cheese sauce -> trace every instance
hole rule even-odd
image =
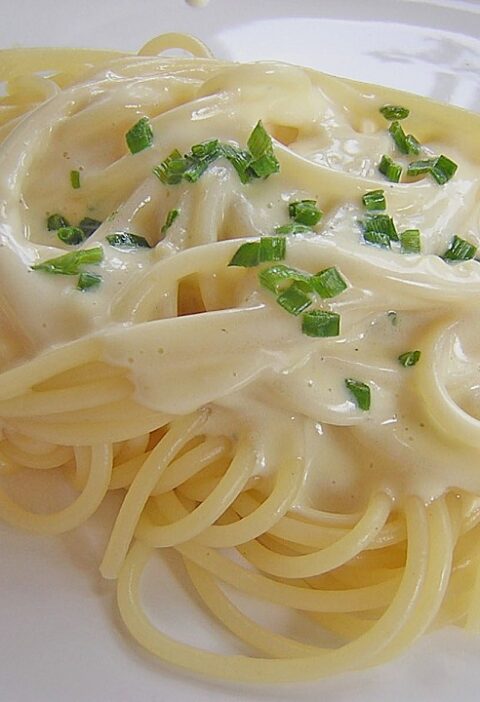
[[[428,329],[452,327],[452,348],[441,359],[441,377],[464,410],[478,416],[479,373],[477,300],[480,289],[480,270],[476,260],[450,264],[441,259],[455,234],[479,246],[479,157],[472,126],[479,118],[425,101],[279,64],[227,66],[207,61],[166,71],[166,61],[156,58],[117,59],[105,72],[67,90],[40,106],[9,135],[0,152],[0,190],[1,360],[4,370],[43,351],[92,335],[99,337],[103,361],[125,368],[140,404],[170,414],[187,414],[206,404],[211,410],[207,431],[236,437],[240,426],[248,429],[260,455],[270,426],[291,433],[297,456],[308,468],[296,506],[355,511],[377,490],[385,490],[397,499],[414,493],[427,502],[452,488],[480,493],[477,449],[458,440],[435,421],[435,408],[424,393],[418,369],[402,367],[398,355],[417,349],[423,352],[419,365],[437,362],[424,348]],[[275,227],[289,223],[288,202],[314,198],[325,215],[312,232],[288,236],[286,264],[312,274],[334,265],[349,284],[347,290],[321,307],[341,314],[340,336],[316,340],[301,333],[300,319],[287,313],[258,281],[258,270],[228,267],[243,238],[274,234]],[[280,173],[243,185],[231,165],[219,159],[195,184],[163,185],[151,170],[176,149],[185,154],[195,144],[214,138],[244,147],[253,126],[260,118],[273,138]],[[427,175],[415,181],[393,184],[377,172],[383,153],[406,165],[407,158],[399,155],[378,107],[400,99],[412,110],[404,125],[424,146],[423,158],[443,153],[459,164],[457,174],[443,186]],[[80,293],[74,277],[33,271],[31,265],[74,250],[47,228],[47,217],[60,212],[72,225],[89,216],[103,223],[81,248],[103,247],[104,261],[87,269],[102,275],[100,287]],[[406,254],[365,244],[361,224],[366,215],[361,195],[382,187],[397,230],[420,229],[423,254]],[[140,117],[148,116],[154,133],[153,146],[133,155],[126,148],[125,133]],[[147,238],[151,248],[120,249],[107,244],[106,235],[128,231]],[[360,410],[345,385],[345,378],[354,378],[370,385],[372,400],[369,412]],[[180,213],[164,236],[160,230],[173,207]],[[270,480],[273,465],[264,470],[259,458],[256,475]],[[81,188],[71,188],[70,170],[79,170]]]

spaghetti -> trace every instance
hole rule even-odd
[[[480,185],[477,115],[402,93],[276,63],[237,65],[213,59],[205,46],[191,37],[172,34],[152,39],[136,56],[114,52],[33,49],[1,52],[0,67],[8,91],[0,103],[1,276],[0,307],[0,469],[5,478],[22,470],[57,471],[79,492],[75,501],[56,513],[32,512],[0,489],[0,517],[13,526],[41,534],[60,534],[88,520],[111,489],[125,492],[100,568],[103,577],[117,579],[119,612],[136,641],[163,660],[196,672],[230,680],[276,682],[311,679],[381,663],[401,652],[427,630],[453,622],[478,631],[480,484],[477,455],[480,444],[478,321],[474,304],[480,292],[478,197]],[[175,641],[153,626],[141,606],[140,581],[147,562],[157,549],[174,548],[206,609],[252,649],[252,656],[215,654]],[[289,608],[339,638],[341,646],[321,647],[275,633],[244,614],[228,596],[225,584],[253,597]],[[173,47],[189,51],[192,57],[159,55]]]

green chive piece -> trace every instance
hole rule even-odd
[[[294,282],[277,297],[277,303],[283,307],[288,312],[293,315],[297,316],[312,304],[311,298],[299,282]]]
[[[171,226],[178,216],[179,214],[179,210],[177,209],[171,209],[167,214],[165,222],[161,228],[161,232],[164,236],[166,232]]]
[[[205,159],[219,156],[219,143],[218,139],[213,139],[191,146],[191,157],[198,159]]]
[[[364,231],[363,236],[365,243],[383,248],[391,248],[390,238],[387,233],[382,232],[368,231]]]
[[[392,182],[399,182],[401,175],[403,169],[400,163],[396,163],[387,155],[383,155],[379,164],[378,167],[379,172],[386,176],[387,179]]]
[[[254,267],[263,262],[284,260],[286,253],[286,240],[282,237],[263,237],[258,241],[246,242],[240,246],[228,264],[229,266],[248,267]]]
[[[99,264],[103,259],[103,247],[99,246],[89,249],[77,250],[53,259],[50,259],[31,266],[32,270],[37,270],[53,274],[72,275],[76,275],[80,273],[80,266],[88,264]]]
[[[233,165],[239,176],[242,183],[246,184],[255,178],[265,178],[273,173],[278,172],[280,167],[274,153],[272,140],[259,120],[249,138],[247,151],[231,144],[224,144],[215,139],[191,146],[191,152],[182,156],[177,148],[159,165],[153,168],[153,172],[163,184],[173,185],[185,180],[189,182],[196,182],[212,163],[220,157],[224,157]]]
[[[406,254],[411,253],[421,253],[421,244],[420,231],[417,229],[409,229],[411,230],[406,230],[399,235],[402,253]]]
[[[212,162],[221,155],[221,150],[218,139],[214,139],[192,146],[190,154],[183,155],[176,149],[158,166],[153,169],[154,174],[165,184],[173,185],[179,183],[184,179],[191,183],[196,182],[207,169]]]
[[[83,242],[86,238],[82,229],[78,227],[72,226],[68,226],[64,227],[60,227],[56,232],[59,239],[65,243],[69,245],[77,245]]]
[[[283,235],[294,235],[304,233],[312,233],[312,228],[303,224],[296,223],[292,223],[284,225],[276,226],[274,230],[276,234]]]
[[[358,408],[364,411],[368,411],[370,409],[371,401],[371,393],[370,388],[367,384],[352,378],[345,378],[345,384],[347,388],[351,393]]]
[[[386,201],[384,191],[380,189],[377,190],[369,191],[365,193],[362,197],[362,201],[365,208],[370,211],[379,211],[386,210]]]
[[[162,183],[171,185],[180,183],[187,166],[186,160],[176,148],[159,166],[154,167],[153,172],[159,178]]]
[[[93,288],[98,287],[102,281],[102,276],[98,274],[86,272],[82,272],[79,276],[77,287],[78,290],[83,291]]]
[[[81,185],[80,180],[80,172],[77,170],[71,170],[70,173],[70,179],[71,185],[73,189],[79,189]]]
[[[250,170],[251,154],[247,151],[239,148],[230,144],[222,144],[221,149],[222,155],[230,162],[237,172],[242,183],[245,184],[251,181],[255,174]]]
[[[340,315],[336,313],[322,310],[315,310],[311,311],[305,312],[302,318],[302,331],[305,335],[313,337],[329,337],[338,336],[340,331]]]
[[[421,150],[421,143],[411,134],[406,135],[406,141],[408,150],[407,153],[409,154],[418,155]]]
[[[286,239],[283,237],[262,237],[260,240],[259,256],[260,262],[275,261],[280,261],[285,259],[286,251]]]
[[[404,154],[418,154],[420,150],[420,145],[417,139],[412,135],[406,135],[401,125],[398,121],[393,121],[389,127],[389,131],[399,151]]]
[[[54,213],[48,217],[47,222],[47,227],[49,231],[55,231],[63,227],[68,227],[69,223],[67,219],[58,213]]]
[[[386,234],[391,241],[398,241],[398,236],[395,225],[392,218],[385,214],[372,214],[367,216],[367,218],[361,222],[364,232]]]
[[[338,271],[336,267],[329,267],[311,277],[310,282],[313,289],[323,298],[332,298],[337,296],[347,288],[347,284],[344,279]]]
[[[297,223],[307,226],[314,226],[319,222],[323,214],[323,212],[318,208],[315,200],[306,199],[306,200],[291,202],[288,207],[290,217]]]
[[[143,117],[133,125],[127,132],[125,136],[128,148],[133,155],[151,146],[153,142],[153,131],[148,117]]]
[[[228,264],[229,266],[248,267],[256,267],[260,262],[260,241],[255,241],[253,242],[247,242],[241,245]]]
[[[261,121],[259,121],[253,130],[249,137],[247,145],[252,157],[250,168],[258,178],[265,178],[274,173],[280,171],[280,165],[274,154],[272,139],[265,129]]]
[[[419,360],[421,356],[421,352],[418,350],[414,350],[416,351],[411,351],[403,353],[398,356],[398,359],[401,365],[405,367],[411,367],[415,365]]]
[[[278,172],[280,167],[273,150],[273,146],[271,138],[266,131],[260,120],[253,130],[248,140],[248,151],[230,144],[219,144],[219,155],[224,157],[233,165],[239,176],[242,183],[245,184],[256,178],[265,178],[274,173]]]
[[[184,157],[187,165],[183,174],[183,178],[189,182],[195,183],[208,168],[221,154],[221,150],[219,144],[218,139],[214,139],[192,146],[191,153]]]
[[[406,135],[401,125],[398,121],[395,121],[390,124],[389,131],[399,151],[405,154],[409,153]]]
[[[420,160],[412,162],[408,165],[407,171],[407,175],[411,176],[415,176],[420,175],[431,172],[432,168],[435,163],[436,159],[432,158],[433,159],[428,159]]]
[[[386,119],[390,121],[397,120],[402,120],[409,116],[410,112],[409,109],[402,106],[388,104],[381,107],[379,111]]]
[[[211,162],[212,161],[206,158],[204,159],[192,160],[187,166],[185,170],[183,175],[184,179],[191,183],[197,182],[201,176],[208,168]]]
[[[84,217],[79,223],[79,228],[83,231],[85,239],[88,238],[101,226],[102,222],[98,220],[88,217]]]
[[[440,156],[430,159],[415,161],[409,164],[407,171],[407,175],[414,176],[430,173],[435,180],[441,185],[445,184],[449,180],[453,177],[458,168],[457,164],[447,157],[441,154]]]
[[[142,248],[151,248],[149,242],[142,236],[127,232],[117,232],[107,236],[106,239],[109,244],[114,247],[123,249]]]
[[[477,246],[455,235],[452,240],[448,248],[442,256],[445,261],[466,261],[474,258],[477,252]]]
[[[457,164],[447,157],[441,154],[436,160],[431,170],[431,173],[434,178],[441,186],[451,179],[456,172],[458,168]]]
[[[258,273],[259,280],[262,286],[268,289],[275,294],[279,293],[286,283],[293,281],[302,282],[304,286],[310,286],[311,276],[296,269],[280,264],[279,264],[262,270]]]

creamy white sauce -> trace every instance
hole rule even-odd
[[[297,500],[299,505],[354,509],[375,489],[386,489],[398,498],[413,492],[428,501],[450,487],[480,492],[477,450],[458,443],[433,423],[414,370],[401,367],[396,357],[402,352],[421,348],[428,326],[458,319],[454,354],[443,363],[445,382],[464,409],[479,416],[479,325],[474,304],[480,292],[480,268],[476,260],[450,266],[439,258],[455,233],[479,245],[480,172],[468,134],[459,146],[453,142],[455,119],[443,109],[412,98],[412,115],[404,125],[433,153],[445,153],[459,164],[458,174],[442,187],[427,176],[416,183],[393,185],[378,174],[377,165],[384,152],[403,164],[377,108],[391,99],[387,90],[369,87],[366,95],[346,83],[275,63],[217,69],[214,64],[190,72],[174,67],[169,75],[160,58],[117,61],[103,76],[67,90],[42,106],[16,128],[0,151],[0,247],[1,307],[0,356],[4,369],[51,347],[92,334],[101,335],[104,360],[127,368],[140,403],[165,412],[184,414],[206,404],[212,406],[210,429],[235,436],[245,427],[260,450],[272,428],[295,426],[298,457],[308,465],[307,479]],[[299,319],[287,314],[258,282],[257,271],[227,268],[240,238],[273,234],[275,226],[288,223],[288,201],[314,197],[326,213],[314,233],[288,238],[287,264],[314,273],[334,264],[349,283],[348,291],[321,306],[341,314],[342,326],[339,338],[313,340],[301,333]],[[276,144],[280,174],[244,186],[231,166],[220,160],[195,184],[163,185],[151,172],[174,148],[186,153],[192,145],[214,137],[244,146],[251,130],[260,117],[272,134],[289,145]],[[104,222],[83,247],[103,246],[104,261],[88,270],[102,273],[101,287],[81,294],[74,276],[56,276],[30,270],[33,263],[71,251],[46,229],[47,214],[60,211],[74,225],[87,215]],[[365,245],[361,233],[362,193],[382,187],[398,231],[417,227],[422,233],[423,256],[410,256]],[[154,132],[154,146],[132,156],[126,149],[124,133],[142,116],[149,115]],[[146,237],[153,248],[125,251],[109,246],[106,235],[126,230]],[[359,411],[344,384],[347,376],[369,383],[373,395],[370,412]],[[169,210],[175,207],[181,212],[163,240],[160,231]],[[68,177],[71,169],[80,169],[82,186],[73,191]],[[177,317],[177,312],[198,312],[199,285],[207,313]],[[182,283],[178,303],[178,281],[198,276],[194,286]],[[270,462],[263,471],[270,476],[276,467]]]

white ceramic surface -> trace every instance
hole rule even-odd
[[[0,524],[0,701],[5,702],[228,702],[239,699],[248,702],[300,700],[334,702],[472,702],[480,697],[480,640],[451,628],[424,638],[404,656],[383,667],[298,686],[266,687],[231,686],[194,679],[163,665],[141,651],[123,631],[116,612],[113,584],[101,580],[97,567],[116,504],[111,500],[84,528],[63,537],[46,539],[18,533]],[[219,56],[241,60],[274,58],[308,65],[336,74],[398,87],[480,111],[480,3],[470,0],[212,0],[201,10],[179,0],[17,0],[13,5],[1,0],[0,47],[52,45],[137,49],[155,34],[171,30],[192,32],[207,42]],[[219,646],[210,618],[191,606],[191,593],[182,583],[179,564],[173,559],[152,566],[146,592],[155,618],[168,632],[219,651],[224,646],[241,651],[227,635]],[[263,618],[278,614],[264,608]]]

